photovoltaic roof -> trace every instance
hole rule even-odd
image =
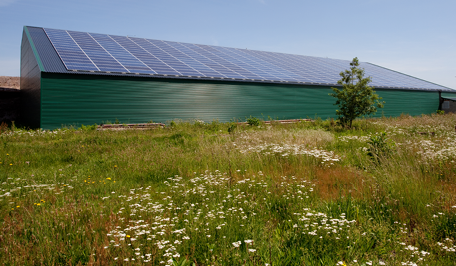
[[[116,75],[122,75],[131,74],[156,77],[229,80],[255,82],[305,84],[337,86],[337,82],[340,78],[339,73],[349,68],[350,60],[343,60],[270,52],[168,41],[122,36],[44,28],[42,29],[65,66],[66,71],[73,72],[89,72]],[[455,91],[448,88],[366,62],[361,62],[360,66],[365,69],[366,76],[372,76],[371,85],[378,88]]]

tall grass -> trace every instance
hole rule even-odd
[[[229,123],[175,122],[168,128],[143,131],[97,131],[90,127],[50,131],[27,131],[14,128],[2,129],[0,140],[0,258],[5,265],[86,265],[329,265],[454,265],[456,230],[456,191],[454,137],[455,114],[357,120],[352,130],[342,129],[330,121],[322,121],[252,126]],[[389,153],[379,153],[377,157],[369,156],[367,151],[372,149],[371,139],[384,131],[393,145]]]

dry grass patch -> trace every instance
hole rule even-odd
[[[316,168],[314,175],[314,180],[312,180],[316,185],[316,191],[321,199],[328,201],[334,200],[340,197],[350,196],[353,198],[361,199],[367,194],[366,188],[369,189],[365,182],[368,177],[364,176],[363,173],[355,169],[341,166],[336,166],[329,169]]]
[[[302,145],[310,147],[319,147],[331,142],[334,140],[334,136],[332,133],[325,131],[321,129],[316,130],[312,129],[304,130],[291,130],[283,129],[273,130],[272,127],[268,127],[269,130],[261,131],[249,131],[243,132],[237,137],[236,142],[238,144],[250,145],[261,144],[281,144],[298,145]]]
[[[385,118],[378,121],[378,123],[383,124],[390,126],[401,127],[405,128],[422,127],[429,127],[438,128],[442,127],[453,131],[456,123],[456,114],[448,113],[449,114],[441,115],[435,114],[418,116],[402,115],[400,117],[390,118]]]

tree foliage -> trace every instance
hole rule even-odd
[[[377,108],[383,108],[385,102],[378,102],[382,98],[375,94],[374,88],[367,85],[372,81],[371,77],[364,77],[364,69],[359,67],[359,62],[356,56],[350,64],[350,69],[340,73],[341,78],[337,83],[342,86],[342,89],[332,87],[333,93],[328,94],[337,99],[335,105],[340,106],[336,113],[339,117],[339,121],[342,126],[349,126],[351,129],[353,120],[361,116],[368,115],[376,113]]]

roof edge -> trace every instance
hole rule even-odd
[[[28,27],[30,26],[24,26],[23,29],[29,41],[29,43],[31,47],[36,59],[41,72],[45,72],[45,69],[40,57],[34,43],[32,38],[28,30]]]
[[[94,76],[108,76],[134,78],[140,78],[155,79],[184,80],[222,82],[233,82],[237,83],[258,84],[292,85],[302,86],[331,87],[342,87],[341,85],[337,84],[309,82],[276,82],[268,80],[254,80],[244,79],[218,78],[183,76],[168,76],[155,74],[155,75],[148,74],[132,73],[124,74],[111,72],[95,71],[92,72],[88,71],[70,71],[60,72],[48,71],[44,73],[55,74],[83,75]],[[395,90],[414,91],[433,92],[437,92],[440,90],[421,88],[401,87],[379,86],[369,86],[376,90]],[[441,90],[441,92],[446,93],[456,93],[456,90],[449,90]]]
[[[413,78],[429,83],[445,88],[453,91],[456,92],[456,90],[439,84],[422,79],[406,74],[398,71],[394,70],[381,66],[368,62],[364,62],[367,63],[384,69],[398,73],[409,77]]]

